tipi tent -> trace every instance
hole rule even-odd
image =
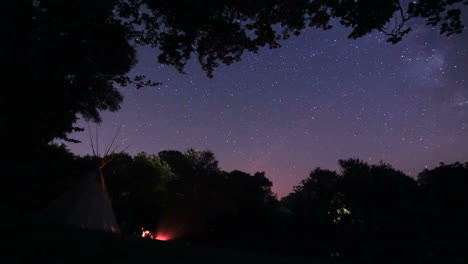
[[[97,169],[87,175],[70,190],[49,205],[42,213],[43,218],[47,221],[78,227],[90,230],[97,230],[117,233],[121,233],[109,198],[107,193],[102,175]]]
[[[110,145],[105,151],[103,158],[100,158],[101,162],[100,166],[83,177],[73,188],[51,203],[41,214],[44,220],[60,224],[68,225],[90,230],[95,230],[120,233],[120,231],[105,184],[102,172],[102,168],[112,160],[112,154],[114,154],[115,148],[109,156],[109,153],[119,131],[120,127]],[[94,156],[99,157],[98,149],[94,149],[93,143],[90,132],[91,145]],[[97,127],[96,130],[96,142],[98,145],[97,136]]]

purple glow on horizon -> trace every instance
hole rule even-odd
[[[160,65],[156,61],[157,52],[149,48],[140,48],[139,53],[140,62],[132,72],[146,75],[156,81],[164,82],[162,86],[137,89],[130,87],[121,89],[125,98],[120,111],[113,113],[103,113],[103,122],[99,129],[100,143],[109,143],[119,126],[124,125],[116,142],[121,146],[132,145],[127,151],[132,154],[142,151],[152,153],[172,149],[183,151],[191,147],[200,150],[208,149],[214,152],[223,170],[239,169],[251,173],[262,170],[274,184],[273,190],[281,197],[288,193],[316,167],[336,169],[338,159],[357,157],[374,164],[382,160],[412,176],[427,167],[434,167],[440,162],[468,161],[468,50],[468,32],[447,38],[421,24],[400,43],[395,45],[385,43],[385,36],[375,33],[362,39],[346,40],[347,30],[339,27],[329,31],[307,30],[298,37],[285,41],[279,49],[263,49],[257,54],[245,54],[242,61],[229,66],[223,66],[215,70],[213,79],[209,79],[193,59],[186,68],[187,75],[180,74],[172,67]],[[83,154],[91,153],[87,131],[72,135],[83,143],[68,145],[73,152]]]

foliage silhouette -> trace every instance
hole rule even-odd
[[[23,110],[16,113],[18,117],[6,119],[8,127],[14,127],[25,134],[11,133],[35,149],[57,138],[74,141],[67,136],[70,132],[83,130],[74,125],[79,117],[97,122],[101,120],[99,112],[104,110],[117,111],[122,100],[118,87],[132,84],[138,88],[160,84],[140,75],[128,75],[136,61],[136,49],[142,45],[151,45],[159,50],[158,63],[171,65],[181,72],[189,59],[195,55],[204,71],[211,77],[215,68],[223,64],[228,65],[240,60],[244,52],[258,52],[260,47],[279,48],[281,41],[301,32],[307,26],[326,30],[331,28],[335,21],[351,29],[350,38],[359,38],[375,30],[389,34],[389,42],[396,43],[412,29],[406,25],[409,20],[417,18],[425,19],[430,26],[439,26],[441,33],[448,35],[459,33],[464,29],[460,19],[462,0],[420,0],[403,7],[398,0],[373,1],[369,0],[361,1],[348,0],[340,1],[303,0],[291,1],[216,1],[210,0],[196,1],[114,0],[92,1],[88,0],[67,2],[56,0],[37,0],[32,2],[32,17],[23,23],[15,23],[9,31],[14,35],[13,39],[30,39],[28,65],[31,70],[31,77],[25,82],[12,82],[7,109],[16,109],[19,101]],[[5,59],[12,66],[8,69],[11,80],[23,80],[24,66],[18,60],[17,53],[7,53]],[[26,24],[32,24],[31,36],[21,38],[13,34]]]
[[[272,191],[272,182],[261,172],[250,174],[237,170],[227,172],[220,169],[213,152],[190,149],[185,152],[173,151],[161,151],[158,155],[142,153],[133,156],[123,153],[118,155],[104,170],[107,185],[122,232],[127,235],[139,237],[142,228],[171,235],[171,239],[212,246],[263,252],[279,255],[289,255],[336,260],[348,263],[465,263],[466,259],[464,238],[468,235],[466,225],[468,218],[466,210],[468,178],[468,163],[443,164],[431,170],[427,169],[420,173],[417,181],[385,163],[371,165],[357,159],[339,160],[340,172],[316,168],[288,195],[279,201]],[[47,155],[37,158],[38,165],[32,169],[43,174],[39,181],[37,177],[24,178],[22,209],[31,208],[36,211],[61,194],[89,170],[95,167],[97,160],[90,156],[80,157],[74,155],[62,146],[51,145]]]
[[[338,256],[347,261],[363,263],[392,263],[404,261],[413,263],[422,261],[436,263],[440,261],[457,263],[467,259],[463,255],[461,234],[466,234],[466,228],[462,223],[466,222],[468,216],[461,209],[468,196],[463,190],[467,185],[468,174],[465,165],[457,163],[422,172],[417,182],[389,165],[384,163],[369,165],[361,160],[351,159],[338,161],[342,170],[340,174],[327,170],[315,169],[308,178],[295,187],[293,192],[282,199],[282,203],[291,211],[292,225],[299,246],[293,246],[313,255],[334,257]],[[456,183],[458,187],[450,185]],[[446,181],[445,185],[440,182]]]
[[[425,254],[425,259],[434,263],[441,262],[447,262],[447,256],[451,256],[449,260],[455,263],[462,263],[468,260],[466,253],[466,243],[463,242],[463,238],[468,236],[468,229],[466,225],[468,221],[468,213],[466,209],[466,205],[468,201],[468,192],[466,191],[468,184],[468,163],[463,163],[445,164],[441,163],[440,166],[430,170],[426,169],[418,175],[418,182],[420,189],[420,204],[421,212],[419,220],[420,228],[420,233],[422,238],[420,250]]]

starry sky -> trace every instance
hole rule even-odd
[[[208,149],[214,152],[223,170],[239,169],[250,173],[265,171],[279,197],[285,196],[316,167],[338,170],[337,160],[348,158],[360,158],[372,164],[383,160],[413,177],[426,167],[431,168],[442,162],[468,161],[468,32],[448,38],[438,35],[437,30],[418,22],[413,25],[413,32],[396,45],[388,44],[384,35],[375,33],[358,40],[347,40],[348,30],[340,26],[328,31],[307,29],[301,35],[282,42],[279,49],[261,49],[257,54],[245,53],[241,62],[215,69],[213,80],[208,78],[194,59],[186,67],[187,74],[180,74],[172,67],[158,64],[156,60],[158,51],[147,47],[139,48],[139,62],[130,74],[144,74],[153,80],[163,82],[161,86],[138,89],[131,87],[120,88],[125,99],[119,112],[102,112],[103,121],[99,128],[100,149],[104,149],[120,126],[123,126],[115,142],[122,148],[130,144],[127,152],[135,154],[141,151],[152,153],[171,149],[183,151],[191,147],[200,150]],[[79,155],[91,153],[88,132],[71,135],[83,143],[67,145],[71,150]],[[86,123],[80,121],[78,125],[86,127]]]

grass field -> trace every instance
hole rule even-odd
[[[264,255],[247,252],[214,248],[177,242],[169,242],[118,236],[113,234],[100,232],[93,232],[54,226],[38,222],[31,223],[23,222],[17,222],[10,225],[6,233],[3,237],[7,249],[11,247],[10,253],[22,262],[26,259],[31,263],[162,263],[238,263],[242,264],[251,263],[268,263],[272,264],[281,263],[300,263],[319,264],[328,262],[297,258]]]

